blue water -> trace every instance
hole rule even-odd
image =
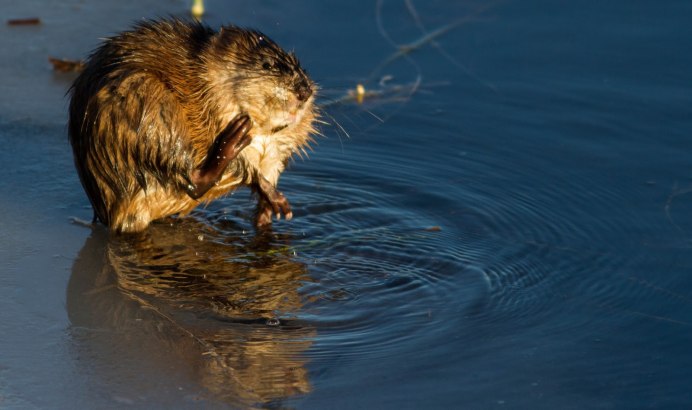
[[[492,2],[392,1],[350,4],[206,2],[209,25],[231,22],[257,27],[296,53],[321,89],[326,124],[309,160],[297,160],[282,177],[281,188],[294,207],[294,220],[276,223],[272,235],[256,235],[251,224],[252,198],[242,190],[182,219],[156,223],[142,238],[119,237],[70,222],[72,217],[88,220],[92,212],[74,171],[66,133],[66,91],[72,77],[51,72],[46,56],[81,58],[104,36],[117,32],[139,17],[185,13],[187,3],[123,2],[118,8],[105,2],[25,1],[11,17],[40,16],[41,27],[0,27],[0,92],[0,162],[5,166],[0,191],[0,407],[269,408],[690,408],[692,355],[692,127],[692,3],[682,1]],[[343,96],[359,82],[370,92],[361,105]],[[392,43],[420,45],[396,59]],[[415,41],[443,26],[450,29],[428,42]]]

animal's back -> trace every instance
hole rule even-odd
[[[73,86],[69,130],[78,171],[98,219],[120,231],[138,231],[154,219],[187,210],[197,204],[192,199],[181,193],[179,187],[190,183],[183,178],[198,160],[192,137],[197,137],[200,146],[207,146],[212,138],[209,133],[189,120],[187,102],[199,63],[195,58],[213,33],[202,26],[165,22],[165,24],[144,24],[115,38],[108,40],[90,57],[86,67]]]

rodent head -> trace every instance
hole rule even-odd
[[[247,112],[254,122],[253,132],[268,135],[299,125],[304,121],[311,122],[313,118],[313,106],[315,85],[303,69],[294,54],[286,52],[267,36],[257,31],[243,29],[232,26],[222,27],[218,35],[215,51],[216,58],[220,58],[221,64],[216,63],[216,70],[210,77],[219,76],[213,82],[222,81],[218,85],[230,91],[234,103],[238,104],[240,112]]]

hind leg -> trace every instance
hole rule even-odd
[[[271,225],[272,219],[272,215],[276,214],[278,220],[283,212],[286,220],[292,219],[292,211],[289,203],[285,196],[280,192],[263,176],[259,175],[255,190],[258,194],[259,198],[255,220],[255,225],[259,228],[267,227]]]

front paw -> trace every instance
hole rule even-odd
[[[244,114],[237,117],[227,125],[227,127],[217,136],[212,144],[202,165],[192,171],[187,179],[190,183],[186,188],[188,195],[194,199],[198,199],[208,191],[212,187],[215,182],[219,180],[230,161],[234,160],[245,147],[250,144],[252,137],[248,134],[252,126],[252,122],[249,116]]]

